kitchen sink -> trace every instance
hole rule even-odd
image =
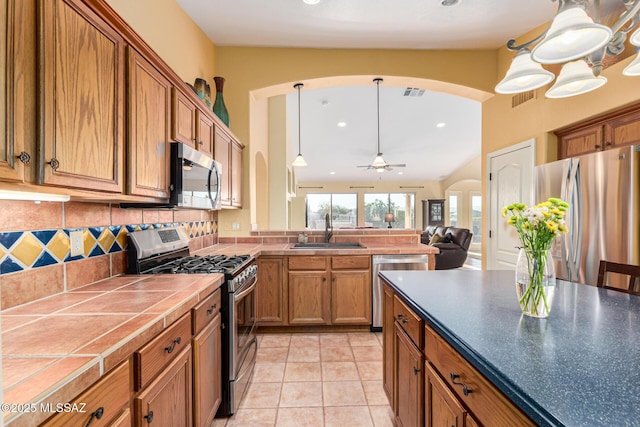
[[[367,248],[359,243],[295,243],[291,249],[362,249]]]

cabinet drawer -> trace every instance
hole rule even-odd
[[[331,265],[332,269],[336,270],[341,269],[370,269],[371,256],[331,256]]]
[[[455,394],[471,411],[480,422],[485,425],[503,425],[536,426],[533,422],[517,408],[498,390],[487,380],[434,331],[428,325],[425,329],[425,354],[428,360],[432,364],[448,386]],[[459,376],[454,381],[464,384],[470,392],[466,396],[462,385],[454,384],[451,378],[451,374]]]
[[[220,312],[221,302],[221,291],[218,289],[202,301],[192,309],[192,322],[193,326],[192,331],[194,335],[198,333],[207,324]]]
[[[161,369],[175,357],[185,346],[189,345],[191,337],[191,313],[187,313],[179,319],[144,346],[134,353],[134,383],[135,391],[138,391],[145,386],[159,373]]]
[[[402,301],[398,297],[397,295],[394,295],[394,301],[393,305],[395,321],[399,324],[416,345],[419,349],[423,350],[423,335],[424,321]]]
[[[71,403],[77,403],[83,412],[76,411],[72,412],[60,412],[52,418],[44,423],[43,426],[86,426],[91,418],[91,427],[98,426],[106,426],[120,413],[123,407],[129,403],[130,393],[130,380],[129,361],[125,361],[102,378],[95,384],[75,399]],[[97,411],[103,412],[99,419],[92,415]]]
[[[325,270],[327,267],[327,257],[323,256],[290,256],[288,262],[288,266],[289,270]]]

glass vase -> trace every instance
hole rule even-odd
[[[540,318],[545,318],[549,315],[553,301],[556,287],[556,281],[555,270],[553,260],[549,250],[537,251],[521,248],[518,255],[515,273],[517,295],[520,307],[523,313],[528,316]]]
[[[216,88],[216,98],[213,107],[213,111],[221,120],[228,127],[230,127],[229,116],[227,109],[224,102],[223,94],[223,90],[225,79],[222,77],[213,77]]]

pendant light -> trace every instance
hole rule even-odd
[[[531,58],[531,53],[528,48],[523,48],[516,55],[504,79],[496,86],[495,91],[501,94],[511,94],[536,89],[546,85],[552,81],[555,77],[553,73],[544,69],[541,64],[534,62]]]
[[[296,158],[292,164],[292,166],[297,167],[306,167],[307,164],[303,157],[301,153],[301,124],[300,101],[300,90],[303,85],[302,83],[297,83],[293,86],[298,92],[298,142],[299,147],[298,154]]]
[[[607,79],[603,76],[594,76],[593,72],[584,60],[577,60],[566,64],[563,66],[555,84],[544,94],[548,98],[563,98],[578,95],[592,91],[600,87],[606,83]]]
[[[382,157],[382,154],[380,148],[380,109],[379,90],[379,86],[383,79],[381,78],[375,78],[374,81],[377,87],[377,154],[372,164],[371,165],[376,171],[380,173],[384,172],[386,165],[386,163]]]

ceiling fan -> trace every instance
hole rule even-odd
[[[396,167],[406,167],[406,164],[390,164],[386,163],[382,157],[382,153],[380,149],[380,115],[379,88],[379,84],[384,80],[381,78],[376,78],[373,80],[377,86],[377,154],[374,160],[371,164],[367,165],[357,166],[366,170],[374,169],[376,172],[381,173],[385,171],[385,170],[389,171]]]

